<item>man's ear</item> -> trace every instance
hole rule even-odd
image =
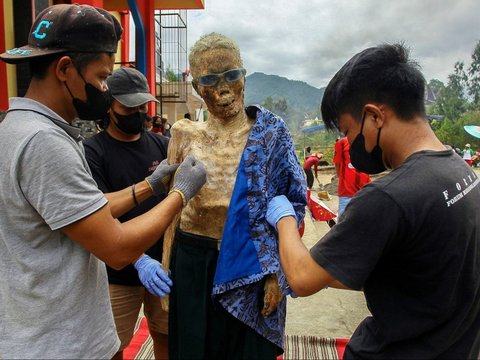
[[[55,66],[55,73],[58,79],[63,82],[66,81],[67,76],[69,71],[71,70],[73,66],[73,62],[69,56],[62,56],[57,62]]]
[[[379,105],[370,103],[365,105],[364,109],[367,113],[367,117],[373,120],[374,124],[374,125],[377,129],[381,128],[384,124],[385,118],[385,112],[382,106],[383,105]]]

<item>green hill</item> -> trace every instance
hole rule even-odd
[[[286,78],[275,75],[270,75],[256,72],[246,77],[245,98],[246,105],[255,104],[264,104],[266,100],[270,97],[273,103],[277,102],[282,99],[286,100],[287,107],[284,114],[278,114],[284,118],[291,128],[293,130],[297,129],[302,125],[305,118],[311,118],[320,117],[319,110],[320,105],[325,88],[318,89],[302,81],[290,80]],[[272,110],[278,113],[275,109],[270,109]]]

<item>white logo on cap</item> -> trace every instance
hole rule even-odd
[[[28,55],[33,51],[29,50],[23,50],[18,48],[14,48],[9,50],[8,50],[5,52],[9,55],[20,55],[24,56]]]

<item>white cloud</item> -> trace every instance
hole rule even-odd
[[[394,1],[362,0],[205,0],[205,10],[188,11],[188,49],[201,35],[214,31],[222,33],[234,39],[239,45],[244,63],[249,73],[260,72],[282,76],[294,80],[301,80],[317,87],[325,86],[338,69],[353,55],[367,47],[386,42],[404,41],[411,49],[413,58],[419,62],[427,81],[433,78],[446,82],[448,74],[452,73],[456,60],[470,64],[472,51],[480,38],[480,0],[398,0]]]

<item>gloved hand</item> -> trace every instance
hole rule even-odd
[[[145,254],[144,253],[134,265],[135,269],[137,269],[140,280],[146,289],[152,294],[161,297],[165,297],[170,291],[170,287],[172,286],[172,282],[158,261]]]
[[[295,212],[293,207],[289,200],[284,195],[280,195],[271,199],[267,207],[266,219],[268,223],[276,229],[277,229],[277,222],[282,218],[287,216],[291,216],[296,217]]]
[[[170,192],[178,192],[182,197],[184,206],[200,189],[206,183],[206,169],[203,163],[195,159],[194,155],[188,155],[180,165],[175,174],[173,186]]]
[[[167,192],[170,180],[171,175],[176,171],[180,164],[175,164],[169,165],[167,159],[164,159],[157,167],[153,173],[145,179],[149,185],[152,190],[154,195],[159,195]]]

